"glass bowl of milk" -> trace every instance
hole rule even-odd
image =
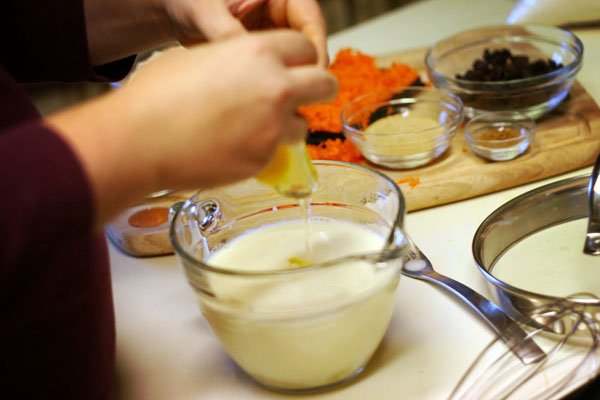
[[[215,189],[201,191],[173,209],[170,236],[175,251],[184,267],[188,281],[197,294],[202,312],[227,353],[247,373],[262,385],[279,390],[294,392],[322,390],[350,380],[361,372],[379,345],[391,320],[395,304],[395,293],[404,256],[410,254],[411,247],[402,230],[405,206],[401,192],[394,182],[379,172],[359,165],[318,160],[314,165],[319,178],[317,188],[309,198],[298,200],[284,196],[254,179]]]

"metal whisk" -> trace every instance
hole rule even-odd
[[[464,374],[450,395],[448,400],[471,399],[483,400],[518,399],[534,399],[538,400],[558,398],[591,380],[600,372],[600,315],[591,313],[588,308],[600,305],[600,299],[589,293],[580,293],[540,306],[533,310],[529,316],[532,326],[536,326],[527,336],[532,339],[546,352],[546,356],[535,363],[523,364],[506,346],[498,337],[486,346]]]

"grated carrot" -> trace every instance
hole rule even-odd
[[[394,64],[385,69],[378,68],[373,57],[352,49],[343,49],[338,52],[333,62],[328,69],[338,80],[339,91],[335,99],[331,102],[301,106],[299,111],[308,121],[310,131],[321,131],[337,133],[342,133],[342,125],[340,119],[342,109],[348,102],[361,95],[376,90],[386,88],[408,86],[416,82],[419,77],[418,71],[413,67],[403,64]]]
[[[411,188],[414,188],[420,184],[420,178],[416,177],[407,177],[405,178],[401,178],[396,180],[396,181],[399,185],[406,184]]]
[[[347,162],[359,162],[363,160],[363,157],[359,150],[352,144],[350,140],[334,139],[328,139],[317,145],[311,144],[307,144],[307,149],[311,159],[344,161]]]

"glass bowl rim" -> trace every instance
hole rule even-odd
[[[251,277],[279,277],[305,273],[311,271],[320,270],[335,266],[336,261],[346,256],[339,257],[333,260],[320,263],[312,264],[306,267],[271,271],[257,270],[243,270],[214,266],[196,258],[181,246],[175,232],[175,223],[181,214],[184,202],[182,202],[180,207],[176,209],[169,224],[169,238],[177,256],[182,258],[187,261],[182,264],[186,270],[191,269],[193,272],[198,270],[228,276]],[[384,251],[392,247],[395,239],[396,231],[395,226],[402,226],[406,207],[406,202],[401,190],[394,180],[385,174],[373,168],[366,166],[348,162],[324,160],[314,160],[315,165],[329,165],[354,169],[373,174],[387,182],[394,193],[396,193],[398,200],[398,210],[394,219],[391,224],[391,232],[385,239],[385,243],[380,251]],[[184,201],[188,202],[204,190],[200,190]]]
[[[367,135],[377,137],[410,137],[436,130],[443,127],[444,131],[435,139],[454,135],[456,128],[462,121],[464,114],[464,105],[459,96],[447,90],[431,86],[403,86],[399,87],[385,88],[365,93],[348,102],[343,108],[341,114],[341,119],[344,136],[348,133],[362,139]],[[440,99],[430,100],[430,101],[437,104],[454,103],[455,110],[451,110],[449,121],[442,123],[438,123],[434,126],[416,131],[406,132],[399,132],[391,134],[373,133],[365,133],[363,130],[352,127],[347,121],[350,108],[363,101],[373,98],[377,99],[378,95],[387,94],[402,93],[405,91],[414,91],[439,95]],[[408,96],[404,98],[381,100],[368,104],[371,106],[382,107],[386,105],[396,105],[401,104],[407,99],[415,99],[418,103],[418,98],[414,96]],[[368,106],[363,106],[359,111],[363,110]],[[451,109],[442,105],[445,110]],[[449,100],[448,102],[442,101],[445,99]]]
[[[513,25],[506,24],[502,25],[494,25],[482,26],[458,32],[435,43],[427,49],[424,59],[425,68],[435,79],[445,84],[476,91],[500,89],[506,85],[535,86],[539,84],[546,85],[555,80],[566,80],[576,74],[581,68],[584,50],[583,44],[577,35],[568,30],[553,26],[538,24],[527,24]],[[533,39],[551,43],[557,46],[568,48],[574,56],[573,61],[555,70],[539,75],[525,78],[503,81],[483,82],[460,79],[445,75],[439,72],[432,67],[433,52],[437,46],[458,36],[477,31],[491,31],[508,27],[512,28],[539,29],[556,32],[564,35],[570,39],[570,43],[551,40],[538,33],[508,34],[501,36],[491,41],[508,41],[508,37],[514,39],[509,41],[526,41]],[[459,49],[476,44],[490,42],[490,38],[478,39],[462,44],[447,51],[440,58],[442,58]],[[471,88],[476,85],[481,88]],[[515,90],[521,89],[514,86]],[[513,40],[519,38],[524,40]]]

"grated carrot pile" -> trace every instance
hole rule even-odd
[[[338,52],[333,62],[328,69],[338,79],[339,91],[336,97],[332,102],[303,106],[298,110],[307,119],[310,131],[320,131],[342,133],[342,125],[340,119],[342,108],[351,100],[361,95],[375,90],[394,87],[408,86],[415,82],[419,76],[417,70],[410,66],[402,64],[395,64],[385,69],[378,68],[373,57],[352,49],[343,49]]]
[[[317,145],[310,144],[306,146],[311,159],[340,161],[351,162],[359,162],[363,160],[362,153],[352,144],[350,140],[334,139],[328,139]]]

